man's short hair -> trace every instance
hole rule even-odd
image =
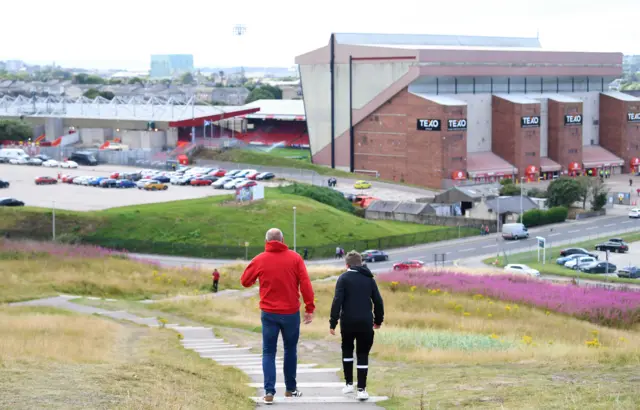
[[[266,241],[278,241],[282,242],[283,240],[283,234],[281,230],[277,228],[271,228],[266,232],[266,236],[265,237]]]
[[[362,257],[357,251],[353,250],[349,252],[348,252],[345,257],[346,264],[349,266],[362,266]]]

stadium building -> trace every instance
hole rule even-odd
[[[630,172],[640,166],[640,99],[629,95],[610,91],[608,85],[622,74],[622,53],[563,52],[544,51],[537,38],[516,38],[427,35],[361,34],[332,34],[328,45],[296,57],[299,67],[313,163],[364,173],[379,174],[382,178],[426,186],[448,186],[465,181],[489,182],[512,176],[532,180],[566,174]]]

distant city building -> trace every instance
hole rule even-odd
[[[151,55],[151,62],[150,77],[155,78],[172,77],[187,72],[194,72],[194,64],[193,55],[179,54],[173,55]]]

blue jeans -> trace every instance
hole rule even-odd
[[[296,390],[297,352],[297,346],[299,338],[300,328],[300,313],[288,314],[280,314],[268,313],[263,311],[261,315],[263,343],[263,353],[262,362],[265,394],[271,393],[275,395],[276,371],[275,361],[277,349],[278,336],[282,331],[282,336],[284,348],[284,357],[283,368],[286,390],[292,392]]]

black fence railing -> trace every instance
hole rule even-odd
[[[177,256],[187,256],[216,259],[240,259],[251,258],[264,251],[264,246],[210,245],[203,243],[192,242],[186,243],[106,237],[97,235],[83,236],[58,232],[56,237],[61,241],[97,245],[107,248],[137,253],[142,253]],[[370,239],[342,241],[321,246],[306,246],[302,244],[297,246],[297,250],[301,255],[307,249],[309,259],[329,258],[335,256],[336,247],[340,246],[347,252],[351,250],[363,251],[369,249],[378,249],[383,250],[420,244],[450,240],[477,235],[481,232],[477,229],[468,227],[446,227],[423,232]],[[2,231],[3,235],[10,238],[22,239],[51,240],[52,236],[40,230],[33,230],[25,229],[21,230]]]

